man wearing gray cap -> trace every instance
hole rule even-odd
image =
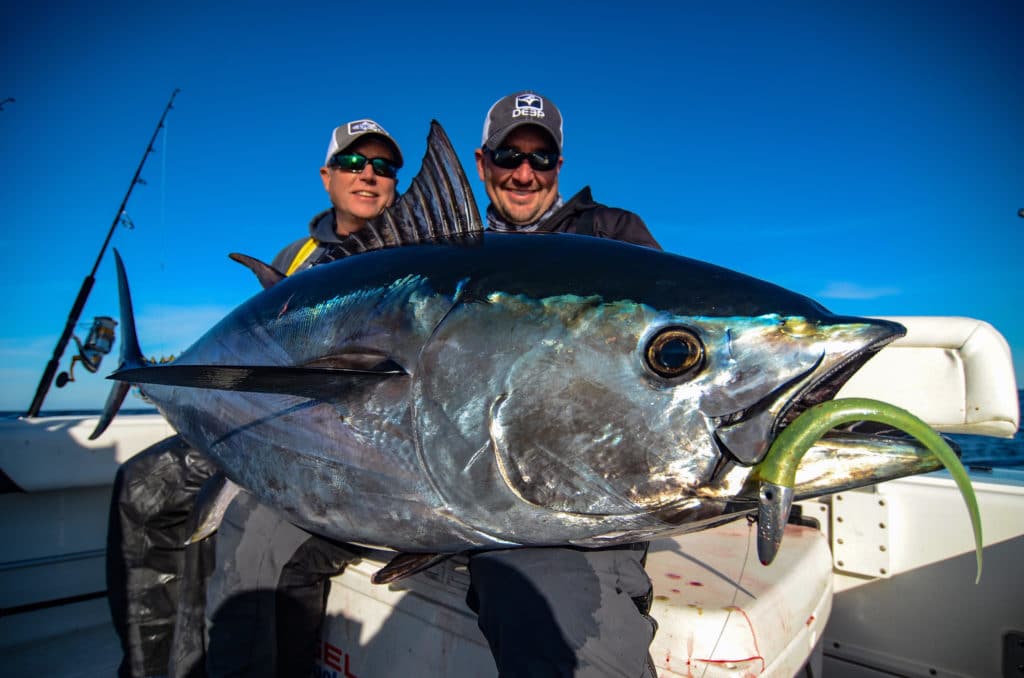
[[[404,164],[398,144],[382,127],[372,120],[362,119],[339,126],[332,133],[324,166],[319,170],[324,187],[331,199],[332,207],[314,216],[309,225],[309,237],[300,239],[286,247],[274,258],[272,265],[280,271],[289,274],[308,267],[317,260],[325,245],[338,242],[346,236],[360,229],[394,202],[396,194],[397,170]]]
[[[199,488],[216,470],[212,462],[175,435],[134,456],[119,467],[112,496],[107,551],[107,583],[112,617],[125,654],[117,673],[123,678],[160,675],[205,676],[204,665],[209,662],[209,675],[311,675],[330,576],[339,573],[353,557],[353,548],[307,534],[243,492],[230,505],[217,537],[182,547],[195,528],[194,509]],[[314,216],[309,225],[309,235],[284,248],[272,262],[279,272],[291,274],[313,265],[326,247],[362,227],[395,201],[398,170],[404,162],[397,142],[377,122],[361,118],[333,129],[320,177],[333,207]],[[208,591],[207,587],[215,547],[220,561]],[[213,620],[204,630],[204,614]]]
[[[359,548],[314,535],[292,524],[281,513],[259,502],[242,489],[227,510],[217,536],[216,564],[207,589],[206,617],[208,630],[207,673],[211,676],[292,676],[307,678],[313,671],[331,577],[341,573],[347,564],[358,557]],[[343,124],[333,130],[320,176],[333,207],[314,216],[309,225],[309,235],[290,244],[275,256],[271,266],[290,276],[316,264],[324,251],[362,228],[395,202],[398,169],[404,164],[398,144],[382,126],[367,118]]]
[[[259,501],[242,489],[226,510],[216,539],[216,562],[206,592],[206,621],[208,641],[206,668],[209,676],[292,676],[307,678],[313,671],[331,577],[340,574],[348,563],[357,558],[360,548],[314,535],[292,524],[283,514]],[[399,146],[387,131],[373,120],[361,119],[346,123],[333,130],[320,176],[333,206],[313,217],[309,224],[309,235],[290,244],[277,254],[270,265],[289,276],[315,265],[324,251],[362,228],[395,202],[398,169],[404,164]],[[175,676],[191,675],[187,666],[174,666]]]
[[[473,555],[469,561],[471,584],[466,603],[478,614],[478,625],[486,637],[501,676],[560,676],[587,677],[624,676],[652,678],[656,675],[648,651],[657,624],[648,616],[653,591],[644,567],[647,543],[602,549],[530,548],[490,551]],[[521,91],[502,98],[491,107],[485,119],[481,146],[475,153],[477,168],[491,202],[486,212],[489,230],[521,232],[539,231],[573,233],[611,238],[660,249],[641,218],[632,212],[595,203],[587,186],[566,202],[559,195],[558,180],[562,163],[563,134],[561,113],[550,100],[535,92]]]
[[[503,97],[491,107],[485,119],[481,147],[475,151],[477,169],[491,202],[487,210],[488,228],[500,231],[543,231],[577,233],[610,238],[661,249],[640,217],[629,211],[605,206],[593,201],[589,187],[584,188],[565,203],[559,193],[559,173],[563,163],[563,123],[561,113],[551,101],[534,92],[524,91]]]

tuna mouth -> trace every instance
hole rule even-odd
[[[817,404],[833,399],[845,383],[869,360],[883,348],[907,332],[902,326],[892,322],[873,320],[869,323],[876,328],[878,335],[859,349],[840,360],[824,351],[810,367],[777,387],[752,405],[718,418],[714,433],[715,441],[723,455],[744,466],[754,465],[763,459],[771,443],[781,431],[803,412]],[[818,374],[828,357],[834,363]]]
[[[803,412],[817,404],[833,399],[847,381],[884,347],[906,334],[906,329],[897,323],[883,320],[870,320],[881,334],[843,360],[838,362],[802,388],[783,406],[771,431],[772,440],[783,429]]]
[[[783,408],[776,420],[776,424],[772,432],[772,439],[783,429],[803,412],[817,404],[834,398],[845,383],[868,361],[896,337],[890,337],[871,344],[834,367],[806,386]]]

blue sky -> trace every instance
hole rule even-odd
[[[250,273],[225,257],[234,250],[269,260],[282,245],[303,235],[310,216],[328,205],[318,176],[330,130],[346,120],[372,116],[400,140],[406,160],[404,186],[416,172],[431,118],[442,122],[469,170],[485,111],[495,99],[516,89],[533,88],[557,102],[565,118],[563,196],[589,184],[600,201],[639,212],[665,249],[753,274],[816,298],[834,311],[855,314],[965,315],[989,321],[1008,338],[1020,382],[1024,363],[1024,293],[1021,278],[1024,189],[1023,5],[1019,1],[958,3],[822,2],[632,3],[525,2],[513,3],[328,3],[287,8],[278,3],[8,3],[0,12],[6,35],[0,50],[0,99],[15,98],[0,109],[0,222],[4,233],[2,297],[8,305],[0,331],[0,409],[25,409],[171,90],[182,88],[127,208],[135,229],[117,228],[113,241],[128,263],[143,349],[153,357],[178,352],[258,287]],[[50,392],[45,409],[100,407],[107,388],[110,357],[98,376],[79,371],[79,382]],[[81,321],[117,312],[112,258],[108,251]],[[480,205],[487,203],[473,172]]]

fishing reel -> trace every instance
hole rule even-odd
[[[73,338],[78,348],[78,354],[72,357],[71,364],[68,371],[59,373],[56,378],[55,383],[58,388],[63,388],[67,383],[75,381],[73,373],[76,362],[81,362],[82,366],[90,373],[98,372],[103,356],[109,354],[115,341],[115,329],[117,322],[109,316],[96,316],[84,342],[74,335]]]

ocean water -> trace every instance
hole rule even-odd
[[[987,436],[959,435],[950,435],[952,439],[960,445],[962,454],[961,459],[964,465],[975,471],[984,471],[988,469],[1017,469],[1024,477],[1024,435],[1019,427],[1013,439],[996,438]],[[1021,421],[1024,421],[1024,407],[1021,406],[1024,401],[1024,391],[1018,390],[1018,404],[1022,411]]]

